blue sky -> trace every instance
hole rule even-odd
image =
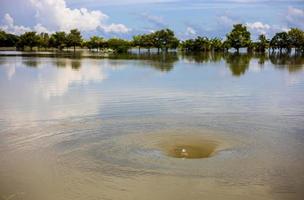
[[[6,31],[19,34],[25,31],[34,30],[38,32],[52,32],[61,30],[66,31],[73,28],[79,28],[85,37],[89,37],[94,34],[106,37],[117,37],[130,38],[132,35],[151,32],[163,28],[169,28],[175,31],[178,37],[182,39],[192,38],[198,36],[219,37],[224,38],[226,33],[230,30],[233,24],[238,23],[246,24],[254,39],[261,33],[271,36],[276,32],[281,31],[285,31],[292,27],[296,27],[304,29],[304,0],[212,0],[105,0],[1,0],[0,5],[0,28]]]

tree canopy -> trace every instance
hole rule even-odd
[[[239,49],[243,47],[247,47],[250,43],[251,42],[250,35],[251,35],[249,31],[248,32],[247,27],[241,24],[235,24],[231,32],[227,34],[227,40],[231,47],[234,48],[239,52]]]
[[[80,45],[82,41],[82,37],[80,31],[79,31],[76,29],[72,29],[68,35],[66,37],[66,45],[67,47],[71,47],[71,45],[74,49],[75,52],[75,47]]]
[[[95,50],[99,51],[103,49],[106,50],[110,49],[118,53],[125,52],[134,47],[140,49],[147,49],[150,53],[150,49],[154,48],[159,52],[166,52],[170,49],[174,49],[179,48],[181,51],[192,52],[227,51],[233,47],[238,53],[240,48],[247,48],[247,51],[265,52],[268,48],[268,50],[283,52],[290,52],[291,48],[295,48],[296,53],[304,53],[304,31],[298,28],[292,28],[287,32],[281,32],[277,33],[271,38],[267,40],[266,35],[260,35],[255,42],[251,40],[251,35],[246,26],[241,24],[235,24],[230,32],[227,34],[225,39],[219,38],[210,38],[202,36],[181,41],[177,38],[172,30],[168,29],[157,30],[157,31],[151,33],[138,35],[133,36],[132,40],[128,40],[117,38],[106,39],[100,36],[92,36],[89,40],[84,40],[79,30],[75,29],[70,30],[68,33],[61,31],[55,32],[51,34],[46,33],[26,32],[20,36],[8,33],[0,30],[0,47],[15,47],[22,49],[28,46],[31,50],[35,47],[47,49],[54,49],[63,50],[66,48],[74,47],[74,51],[77,46],[88,48],[90,50]]]

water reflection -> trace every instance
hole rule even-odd
[[[81,66],[81,60],[77,59],[73,59],[71,63],[71,68],[75,70],[79,70]]]
[[[176,52],[169,52],[171,53],[162,54],[158,54],[154,53],[154,54],[149,53],[135,54],[130,54],[116,55],[110,56],[110,59],[125,60],[136,60],[138,61],[137,65],[142,66],[149,66],[157,70],[164,72],[168,72],[172,70],[174,68],[174,64],[179,60],[178,55]]]
[[[277,68],[282,69],[286,69],[291,73],[300,71],[303,69],[304,63],[304,57],[296,54],[289,56],[291,55],[285,54],[274,53],[269,55],[269,59],[273,65]]]
[[[0,56],[0,108],[0,198],[32,200],[75,199],[177,199],[300,199],[303,195],[304,178],[298,176],[303,173],[303,158],[304,140],[303,135],[304,113],[303,90],[304,84],[303,58],[298,56],[245,54],[183,54],[171,53],[169,54],[135,54],[119,55],[102,59],[95,57],[89,58],[82,54],[81,57],[35,55],[29,56]]]
[[[136,66],[148,66],[162,72],[169,72],[174,69],[176,62],[183,60],[189,63],[203,64],[206,63],[217,63],[224,62],[233,76],[239,77],[245,74],[254,60],[257,60],[260,67],[263,68],[266,62],[269,62],[279,69],[287,69],[290,73],[301,71],[304,65],[304,56],[296,54],[285,54],[276,52],[263,54],[257,53],[242,54],[226,52],[228,53],[212,53],[212,52],[192,54],[171,52],[165,54],[149,53],[143,53],[139,54],[133,53],[114,55],[103,55],[92,53],[87,53],[79,52],[75,54],[66,52],[60,53],[53,53],[49,52],[45,53],[42,52],[38,53],[22,53],[23,60],[23,64],[29,67],[36,67],[40,64],[37,57],[55,57],[59,59],[54,59],[55,65],[58,67],[65,67],[68,62],[72,69],[77,70],[81,68],[83,58],[102,59],[106,58],[113,62],[121,60],[137,60]],[[0,56],[14,56],[21,55],[11,53],[8,55],[4,53],[0,53]],[[71,61],[67,61],[69,58]]]
[[[33,67],[34,68],[38,67],[38,66],[40,63],[38,59],[36,58],[30,58],[24,57],[26,58],[22,58],[22,62],[25,66],[29,67]]]
[[[97,83],[106,79],[107,77],[104,67],[99,66],[98,60],[85,60],[62,58],[55,59],[51,58],[38,58],[22,57],[21,59],[9,58],[3,59],[3,63],[0,68],[0,75],[2,75],[1,71],[4,71],[5,77],[0,78],[0,90],[7,95],[0,98],[3,105],[14,105],[12,110],[1,110],[0,119],[6,118],[11,123],[16,125],[21,123],[26,119],[28,125],[42,119],[57,119],[95,113],[98,109],[99,105],[102,101],[100,95],[78,95],[77,93],[69,91],[72,87],[86,85],[89,83]],[[37,110],[36,107],[43,107],[43,110]],[[64,99],[69,99],[67,104]],[[29,68],[25,70],[24,66]]]
[[[216,53],[206,52],[204,53],[196,53],[192,54],[186,53],[181,55],[181,58],[187,60],[188,62],[195,63],[202,63],[215,62],[213,63],[219,62],[223,59],[224,55],[224,53]]]
[[[294,55],[286,54],[275,53],[269,54],[252,54],[254,53],[249,54],[227,53],[212,53],[208,53],[194,54],[182,54],[180,58],[189,62],[201,64],[206,63],[216,63],[225,62],[230,70],[233,76],[237,76],[238,77],[244,75],[254,60],[258,60],[259,68],[263,68],[266,62],[270,62],[272,64],[277,68],[282,69],[286,69],[290,72],[297,72],[302,70],[304,66],[304,56],[293,54]]]
[[[246,74],[245,73],[249,67],[250,61],[251,58],[249,54],[226,54],[224,58],[226,62],[229,67],[230,70],[234,76],[240,76],[244,74]]]

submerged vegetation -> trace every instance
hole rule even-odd
[[[217,38],[210,38],[198,36],[198,38],[181,41],[177,38],[172,30],[168,29],[159,30],[152,33],[134,36],[131,41],[118,38],[107,39],[97,36],[93,36],[88,40],[84,40],[79,30],[75,29],[71,30],[69,33],[61,32],[56,32],[52,34],[45,33],[27,32],[19,36],[0,31],[0,47],[15,47],[19,50],[23,50],[28,47],[31,51],[35,47],[39,49],[56,49],[61,50],[73,47],[75,52],[76,47],[87,48],[91,51],[103,51],[121,53],[127,52],[130,48],[138,48],[139,53],[142,49],[146,49],[149,53],[151,49],[155,49],[159,52],[167,52],[171,49],[179,49],[185,52],[225,52],[232,48],[239,52],[239,48],[246,48],[248,52],[264,52],[268,50],[273,52],[276,51],[287,53],[291,52],[291,49],[294,48],[296,53],[304,53],[304,31],[297,28],[292,28],[287,32],[280,32],[275,34],[271,39],[267,39],[265,35],[260,35],[257,42],[252,41],[250,32],[248,31],[246,26],[241,24],[235,24],[232,30],[227,34],[225,39]]]

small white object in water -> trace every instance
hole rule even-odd
[[[186,153],[186,149],[182,149],[182,153]]]

